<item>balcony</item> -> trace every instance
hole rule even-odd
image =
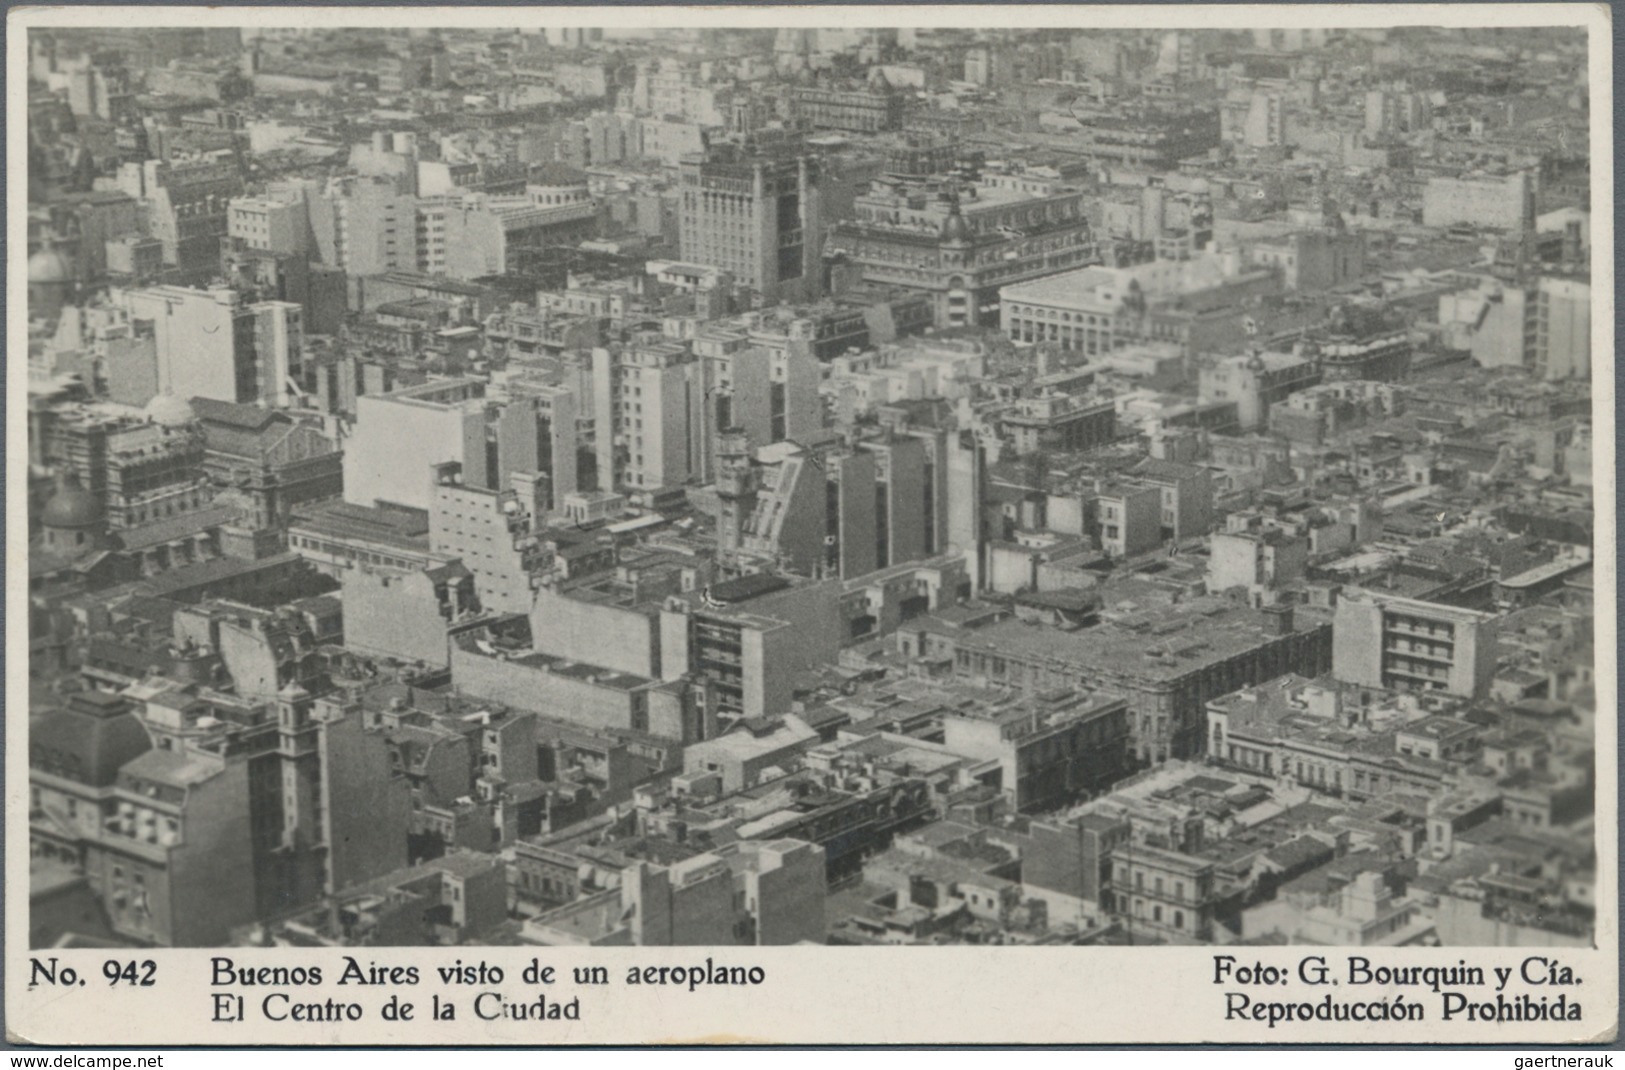
[[[723,649],[708,645],[697,645],[695,650],[696,658],[702,662],[729,666],[735,669],[741,669],[743,664],[740,652]]]
[[[1384,677],[1396,677],[1444,686],[1448,681],[1449,673],[1428,671],[1415,668],[1409,668],[1393,665],[1384,665],[1383,670]]]
[[[1447,666],[1454,664],[1453,647],[1447,644],[1427,644],[1390,638],[1384,645],[1385,652],[1413,658],[1419,658]]]
[[[1454,642],[1454,628],[1447,624],[1433,624],[1428,622],[1404,618],[1390,617],[1384,619],[1384,630],[1391,633]]]

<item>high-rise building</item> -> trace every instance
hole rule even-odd
[[[293,302],[301,306],[305,331],[313,335],[337,335],[347,313],[347,286],[344,270],[313,261],[307,251],[281,252],[254,248],[236,242],[222,256],[221,270],[227,285],[239,291],[245,301],[274,300]]]
[[[948,469],[945,437],[926,432],[892,434],[847,446],[809,450],[792,443],[753,454],[737,430],[722,440],[718,478],[722,509],[719,539],[724,554],[737,560],[757,560],[807,576],[857,577],[874,571],[921,560],[947,550]]]
[[[475,486],[489,486],[485,385],[478,380],[458,379],[429,382],[378,395],[364,395],[356,399],[356,421],[344,453],[344,493],[346,502],[368,506],[384,503],[426,510],[430,507],[435,480],[432,467],[445,462],[460,463],[463,481]]]
[[[1474,289],[1440,295],[1439,318],[1446,330],[1445,343],[1451,348],[1470,353],[1474,361],[1485,367],[1518,367],[1530,369],[1540,380],[1588,379],[1591,365],[1590,326],[1590,282],[1587,276],[1539,275],[1520,284],[1485,279]]]
[[[454,193],[417,199],[414,220],[417,269],[433,274],[468,280],[511,270],[517,250],[525,247],[572,246],[594,235],[597,224],[598,206],[589,194],[586,174],[560,164],[548,163],[538,170],[539,181],[526,185],[523,194],[498,196],[485,193]]]
[[[764,301],[814,301],[822,292],[820,163],[791,143],[773,147],[724,143],[684,159],[680,168],[679,240],[682,259],[729,270],[741,286],[758,292]]]
[[[1283,146],[1287,141],[1286,102],[1282,93],[1253,90],[1242,129],[1243,140],[1246,145],[1258,148]]]
[[[642,61],[636,70],[630,98],[633,110],[641,114],[660,116],[673,116],[689,122],[720,127],[725,121],[724,112],[719,108],[716,90],[705,83],[703,67],[699,62],[676,57],[666,57]]]
[[[707,693],[706,709],[719,717],[757,718],[790,712],[797,674],[834,660],[844,638],[839,603],[842,585],[838,580],[799,581],[765,573],[754,573],[713,584],[703,592],[669,599],[660,614],[659,655],[661,676],[668,681],[687,676],[696,681]]]
[[[545,512],[562,510],[564,497],[583,488],[579,400],[575,390],[566,385],[518,379],[509,385],[510,395],[498,418],[499,461],[495,474],[495,485],[500,488],[512,487],[516,476],[535,474],[545,478],[538,504]]]
[[[67,80],[69,106],[76,115],[91,115],[116,122],[127,120],[135,114],[135,96],[128,69],[121,63],[98,63],[69,73]]]
[[[235,161],[207,159],[174,164],[153,160],[121,164],[118,178],[120,189],[146,203],[150,235],[162,242],[164,263],[177,271],[183,282],[202,283],[218,271],[221,241],[229,232],[229,203],[244,192],[244,182]]]
[[[1333,672],[1341,681],[1394,690],[1436,690],[1469,697],[1486,697],[1497,667],[1497,624],[1492,614],[1371,591],[1344,591],[1338,602],[1334,623]]]
[[[349,178],[333,181],[327,190],[309,199],[308,209],[315,246],[323,262],[354,275],[375,275],[397,270],[416,271],[419,260],[418,224],[414,197],[401,193],[389,183]]]
[[[431,549],[435,552],[459,558],[473,575],[476,595],[485,609],[501,612],[528,613],[532,607],[533,587],[543,561],[543,552],[532,530],[532,520],[514,490],[495,490],[464,484],[458,462],[446,462],[435,467],[434,494],[429,511]]]
[[[595,349],[592,357],[598,480],[602,490],[620,486],[644,491],[683,485],[701,473],[708,444],[703,410],[707,401],[704,365],[686,343],[649,339],[620,347]]]
[[[1591,304],[1589,279],[1542,275],[1533,288],[1535,326],[1532,367],[1537,377],[1544,380],[1589,379],[1591,372]]]
[[[752,449],[787,440],[803,441],[821,427],[823,419],[819,364],[813,350],[813,321],[794,319],[783,333],[762,326],[758,318],[738,327],[716,323],[701,328],[693,342],[694,351],[702,362],[705,387],[704,421],[707,447],[701,456],[701,480],[713,479],[719,433],[738,429]]]
[[[299,305],[281,301],[243,302],[238,292],[222,286],[204,290],[173,286],[120,291],[116,298],[127,310],[138,334],[150,333],[155,342],[159,393],[185,398],[205,397],[220,401],[288,406],[290,399],[290,380],[303,361],[303,311]]]
[[[1428,125],[1432,117],[1431,99],[1427,94],[1401,87],[1367,91],[1365,98],[1365,116],[1364,131],[1367,136],[1373,138],[1405,133],[1424,128]]]

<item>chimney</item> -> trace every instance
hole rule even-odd
[[[1294,630],[1294,610],[1292,604],[1277,604],[1261,607],[1265,620],[1265,633],[1271,637],[1284,637],[1292,634]]]

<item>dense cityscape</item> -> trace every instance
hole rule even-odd
[[[30,31],[27,108],[30,946],[1243,945],[1591,947],[1596,903],[1589,109],[1585,34],[1580,30],[108,29]]]

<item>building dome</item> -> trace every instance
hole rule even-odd
[[[587,186],[589,179],[586,173],[561,162],[550,161],[541,165],[535,173],[532,184],[544,187],[563,188]]]
[[[52,245],[46,245],[30,256],[27,262],[27,282],[31,285],[46,285],[71,283],[73,279],[73,268],[68,258]]]
[[[48,528],[81,530],[98,527],[102,521],[102,508],[97,498],[82,486],[76,474],[70,471],[59,479],[57,491],[46,505],[41,515],[41,524]]]
[[[940,240],[946,242],[969,242],[971,238],[970,230],[960,211],[959,207],[956,202],[950,209],[949,214],[942,224],[939,235]]]
[[[150,420],[166,427],[182,427],[196,420],[196,415],[189,402],[173,394],[160,394],[154,396],[144,408],[144,413]]]

